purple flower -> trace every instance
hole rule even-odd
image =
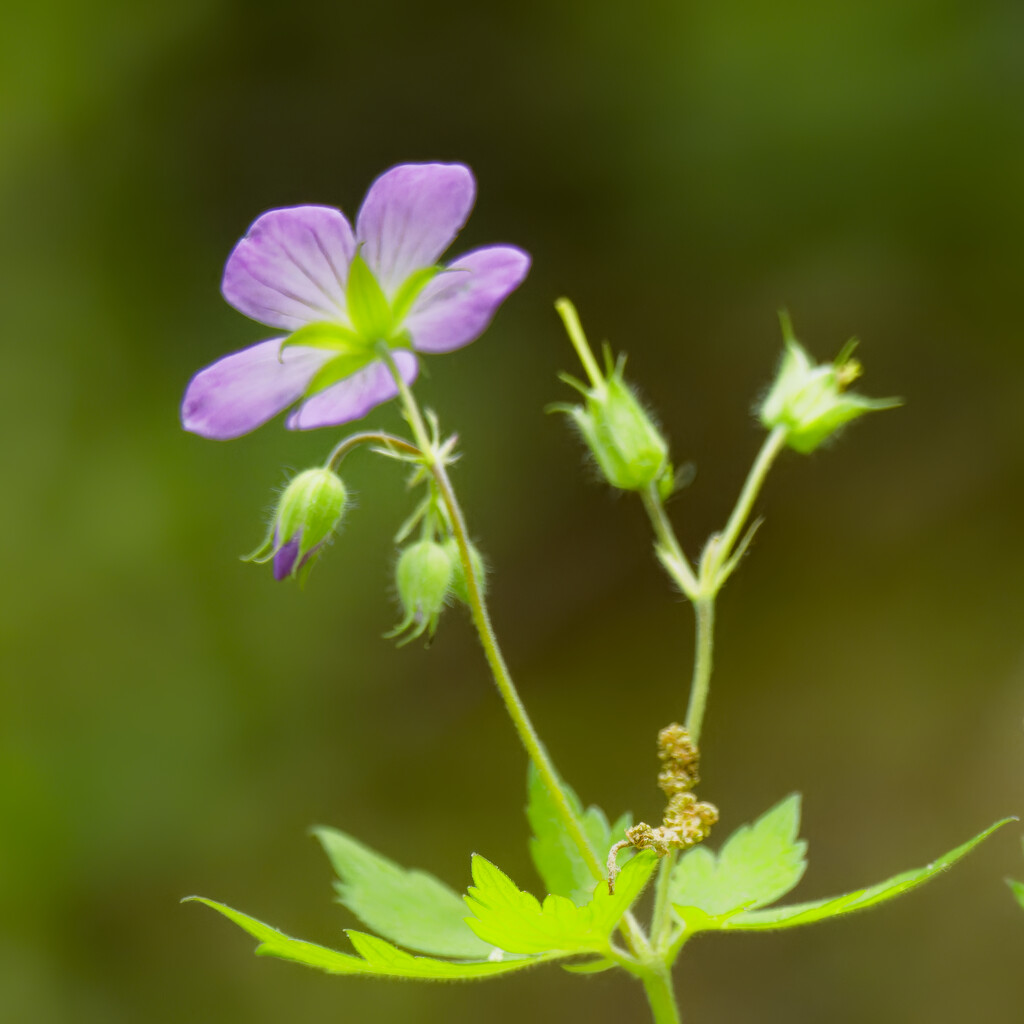
[[[513,246],[491,246],[473,250],[443,267],[436,264],[466,221],[475,199],[475,181],[468,167],[457,164],[406,164],[389,169],[372,184],[357,215],[355,232],[340,210],[319,205],[270,210],[257,219],[229,257],[221,287],[226,300],[243,314],[286,333],[227,356],[196,374],[187,387],[181,417],[186,430],[214,439],[230,439],[252,431],[289,406],[301,402],[285,421],[288,429],[308,429],[341,424],[358,418],[397,394],[397,387],[376,346],[386,343],[405,382],[412,383],[418,374],[417,352],[431,354],[454,350],[471,342],[487,327],[501,303],[523,280],[531,264],[528,254]]]

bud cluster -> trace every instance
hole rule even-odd
[[[659,731],[658,756],[662,763],[658,784],[668,799],[661,826],[654,826],[641,822],[625,830],[626,839],[613,846],[608,858],[609,880],[612,885],[617,872],[616,855],[622,847],[631,846],[639,850],[653,849],[661,856],[672,850],[689,848],[705,840],[719,817],[718,808],[707,802],[699,801],[692,790],[699,780],[699,753],[685,728],[675,722]]]

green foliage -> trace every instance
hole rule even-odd
[[[772,902],[789,892],[800,880],[806,867],[806,842],[797,838],[800,824],[800,795],[794,792],[751,824],[742,826],[729,837],[717,856],[704,845],[696,846],[683,856],[673,871],[671,898],[675,906],[696,908],[713,918],[740,910],[763,906]]]
[[[1020,906],[1024,909],[1024,883],[1013,879],[1006,879],[1007,883]]]
[[[879,884],[834,897],[773,908],[764,906],[788,892],[803,874],[805,842],[795,840],[799,823],[799,798],[795,793],[750,825],[741,827],[726,843],[718,857],[699,846],[681,859],[673,876],[672,903],[686,926],[685,936],[709,929],[742,930],[766,930],[807,924],[867,908],[917,887],[948,868],[1011,819],[1001,821],[924,867],[907,871]]]
[[[530,853],[539,875],[550,893],[570,898],[578,907],[586,904],[591,898],[594,888],[594,877],[571,837],[565,830],[555,804],[542,778],[531,763],[529,771],[527,817],[534,835],[530,841]],[[614,842],[621,838],[631,823],[631,814],[625,813],[610,826],[604,812],[595,805],[584,810],[576,793],[563,781],[563,786],[574,813],[581,822],[592,847],[603,859]]]
[[[371,344],[376,341],[389,339],[393,324],[391,309],[388,300],[379,283],[361,255],[358,251],[350,264],[346,293],[346,305],[349,318],[360,337]]]
[[[465,924],[465,907],[459,895],[435,877],[422,871],[405,869],[338,830],[322,827],[314,830],[340,880],[335,885],[339,901],[375,932],[404,947],[435,955],[467,959],[486,958],[493,948],[479,939]]]
[[[613,894],[609,893],[607,881],[597,882],[592,901],[581,907],[565,896],[549,894],[542,903],[528,893],[522,891],[502,872],[481,856],[474,855],[472,868],[474,883],[465,899],[474,916],[466,921],[481,939],[509,952],[532,954],[548,952],[577,953],[591,952],[604,953],[609,950],[609,937],[624,914],[639,896],[654,868],[658,857],[651,850],[634,857],[620,873]]]
[[[549,956],[468,962],[454,962],[410,955],[378,937],[349,929],[346,933],[359,955],[354,956],[290,937],[256,919],[218,902],[200,897],[189,897],[188,900],[203,903],[222,914],[258,940],[257,955],[274,957],[302,964],[333,974],[349,974],[421,980],[464,980],[481,979],[520,970],[555,957]]]

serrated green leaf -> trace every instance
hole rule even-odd
[[[995,831],[1013,819],[1006,819],[993,825],[982,833],[923,867],[907,871],[876,885],[850,892],[841,896],[786,906],[743,911],[716,926],[726,930],[767,930],[807,924],[864,909],[907,892],[936,876],[954,864]]]
[[[335,885],[338,901],[349,909],[366,925],[382,936],[410,949],[441,956],[470,959],[485,959],[492,951],[493,947],[481,941],[465,924],[465,905],[457,893],[432,875],[421,871],[405,869],[344,833],[331,828],[321,827],[314,831],[340,880]]]
[[[671,898],[674,906],[696,908],[712,919],[768,904],[789,892],[800,880],[806,867],[806,842],[797,838],[800,820],[800,795],[794,792],[749,825],[742,826],[729,837],[717,855],[703,845],[696,846],[681,857],[673,872],[671,883]]]
[[[531,763],[529,771],[527,817],[534,835],[530,841],[531,858],[549,893],[567,897],[580,907],[588,902],[594,890],[594,876],[571,837],[565,830],[560,815],[542,778]],[[562,783],[574,813],[581,822],[588,839],[599,858],[604,859],[614,842],[621,838],[631,823],[631,815],[625,813],[610,827],[604,811],[594,805],[584,811],[577,795],[570,787]]]
[[[520,890],[511,879],[483,857],[474,854],[472,868],[475,885],[470,887],[465,902],[474,916],[466,919],[468,924],[481,939],[512,953],[562,952],[567,954],[585,952],[605,953],[610,934],[639,895],[654,869],[657,857],[652,851],[645,851],[634,858],[623,868],[617,879],[614,894],[609,893],[607,881],[596,882],[593,897],[586,905],[579,907],[566,897],[555,894],[547,895],[542,904],[530,894]]]
[[[523,969],[556,957],[545,956],[471,962],[456,962],[416,956],[405,952],[379,938],[354,931],[345,932],[361,956],[354,956],[290,937],[266,924],[223,904],[201,897],[188,897],[187,901],[200,902],[219,912],[258,940],[257,955],[270,956],[302,964],[333,974],[350,974],[422,980],[466,980],[481,979]]]

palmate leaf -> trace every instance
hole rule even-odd
[[[686,925],[686,936],[705,930],[767,930],[807,924],[863,909],[892,898],[919,886],[947,869],[995,831],[1013,819],[1004,819],[924,867],[907,871],[876,885],[850,892],[841,896],[778,907],[763,908],[757,899],[725,908],[723,900],[716,904],[709,900],[703,905],[695,899],[695,891],[691,889],[685,894],[692,904],[688,906],[674,899],[674,907]]]
[[[560,951],[564,954],[590,952],[605,953],[609,946],[609,937],[625,913],[638,897],[653,871],[657,858],[653,851],[644,851],[631,860],[619,874],[613,894],[609,893],[607,881],[596,882],[592,899],[581,907],[565,896],[550,894],[542,903],[528,893],[521,891],[511,879],[483,857],[474,854],[472,869],[474,882],[465,898],[466,904],[474,916],[466,921],[481,939],[511,953],[533,954]]]
[[[330,828],[322,827],[314,830],[340,880],[335,883],[338,900],[374,931],[400,945],[421,952],[449,957],[469,959],[486,959],[494,947],[480,940],[465,923],[466,911],[462,898],[453,890],[432,875],[421,871],[405,869],[342,832]]]
[[[556,958],[559,954],[499,960],[469,961],[448,961],[412,955],[375,936],[350,930],[346,933],[359,955],[346,954],[315,944],[292,938],[256,919],[218,902],[200,897],[189,897],[188,900],[203,903],[222,914],[258,940],[257,955],[271,956],[301,964],[334,974],[362,975],[417,980],[465,980],[482,979],[519,970]]]
[[[726,841],[717,856],[703,845],[694,847],[680,859],[673,872],[671,884],[671,897],[674,905],[697,908],[713,919],[737,910],[763,906],[788,893],[798,883],[806,868],[806,842],[797,838],[800,824],[800,794],[793,793],[749,825],[740,826]]]
[[[539,875],[550,893],[570,898],[578,907],[589,901],[594,889],[594,877],[571,837],[566,831],[546,785],[531,763],[529,771],[527,817],[534,834],[530,841],[530,854]],[[588,839],[600,858],[604,858],[614,842],[622,838],[625,830],[631,823],[631,815],[625,813],[611,826],[600,807],[592,806],[584,810],[576,793],[563,782],[563,786],[577,819],[581,821]]]

